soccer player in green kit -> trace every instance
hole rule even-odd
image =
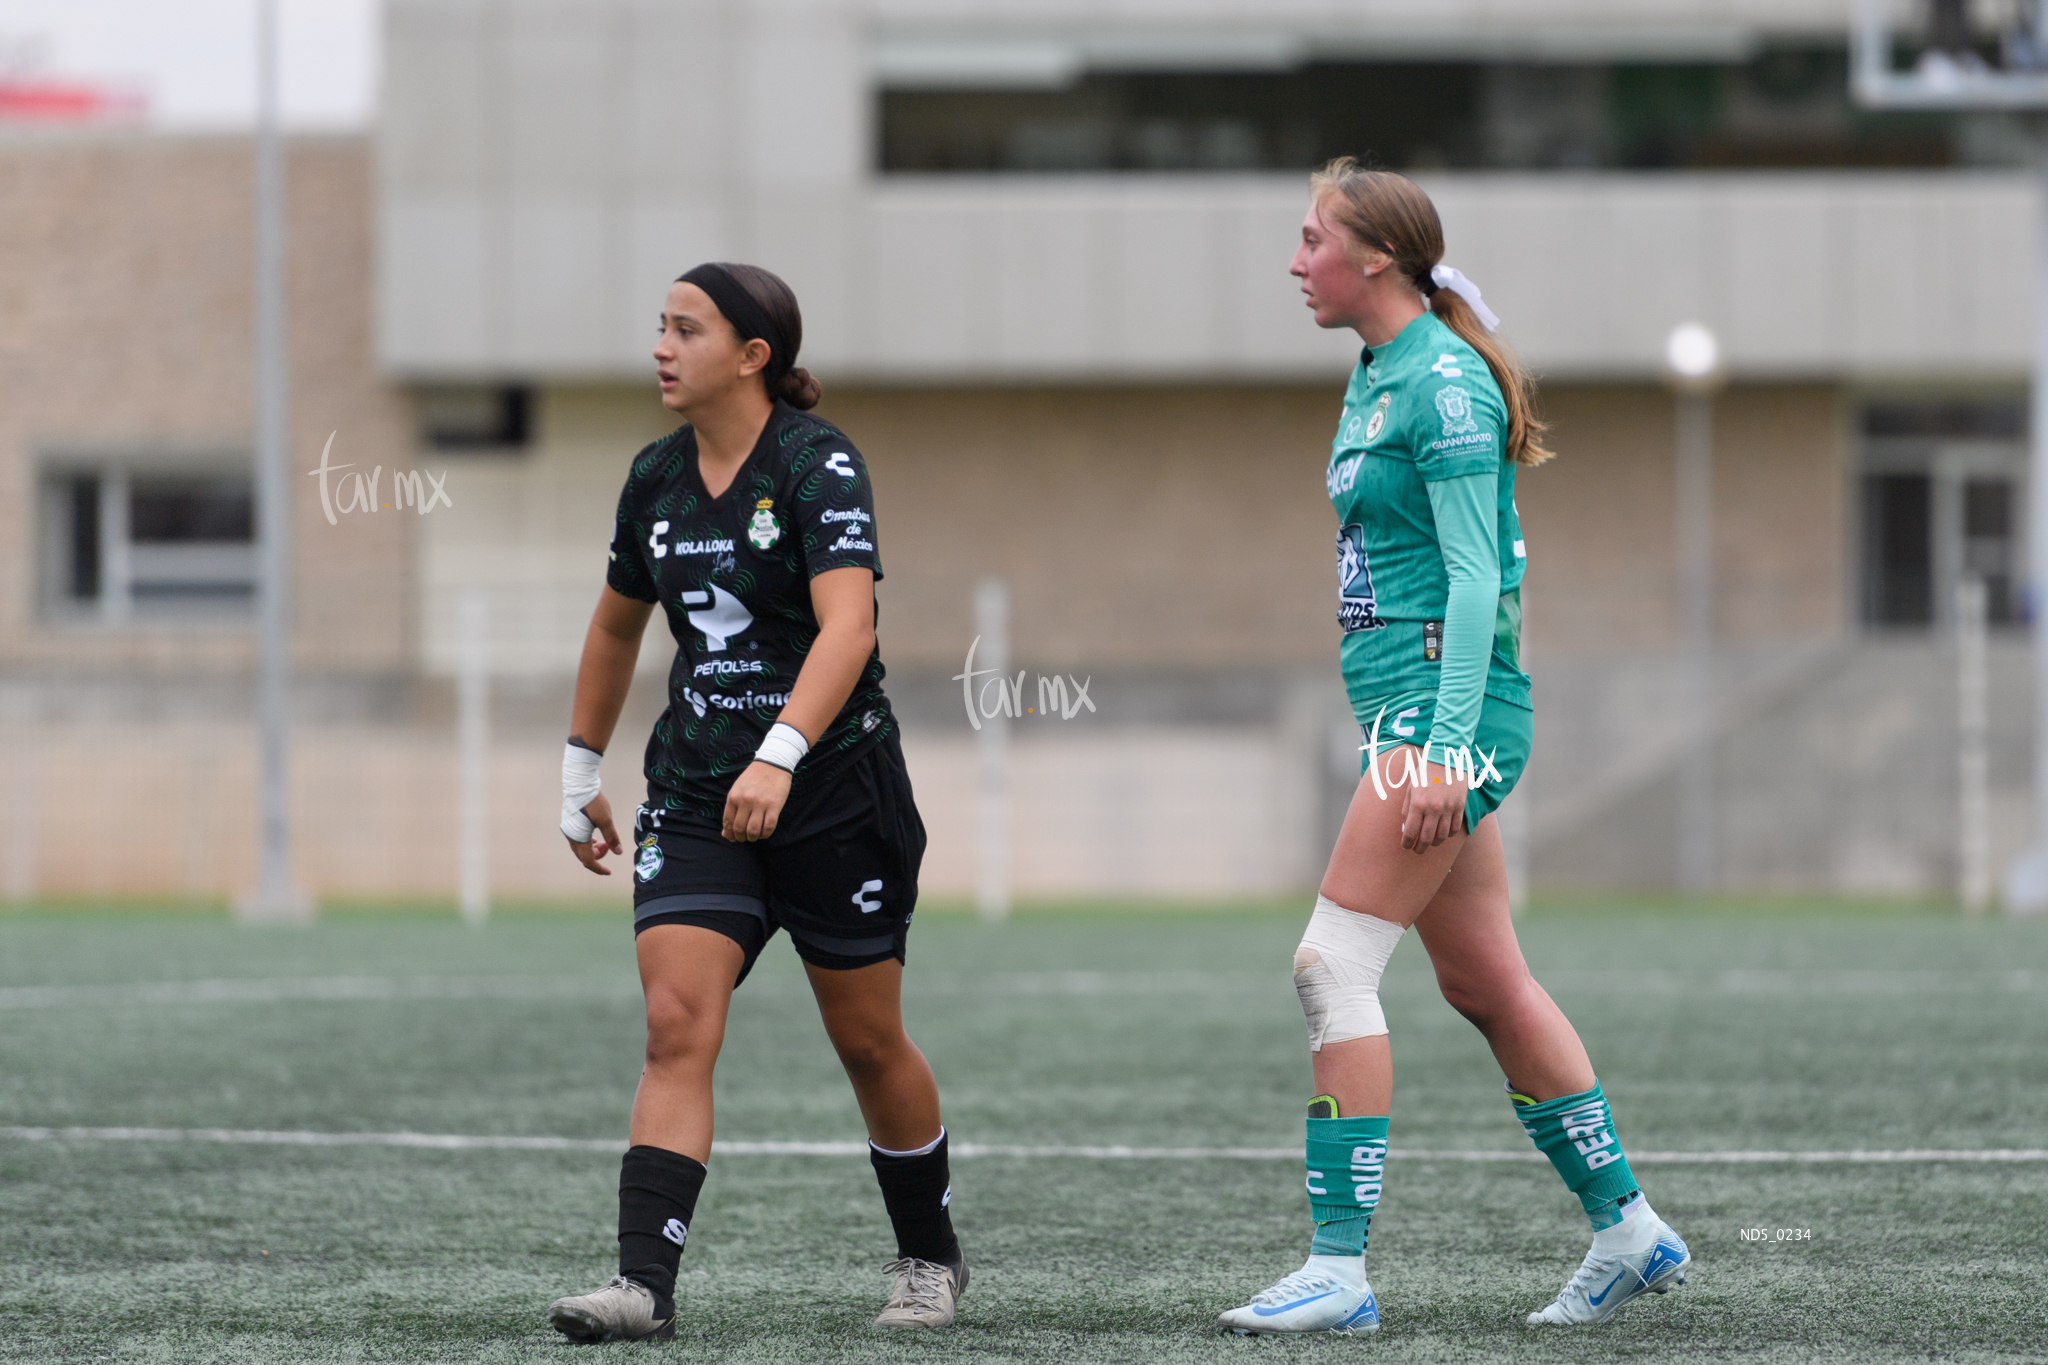
[[[1529,679],[1517,663],[1524,546],[1514,501],[1516,467],[1546,460],[1526,373],[1490,335],[1497,322],[1463,275],[1442,265],[1443,233],[1434,205],[1413,181],[1341,158],[1312,178],[1312,201],[1291,267],[1319,326],[1357,330],[1366,348],[1350,382],[1325,478],[1337,516],[1340,652],[1346,689],[1364,735],[1362,774],[1293,967],[1308,1025],[1315,1089],[1306,1126],[1307,1188],[1315,1229],[1307,1263],[1218,1320],[1219,1331],[1241,1334],[1375,1331],[1380,1315],[1362,1263],[1387,1151],[1392,1062],[1377,983],[1406,928],[1416,927],[1446,1000],[1479,1027],[1502,1068],[1516,1117],[1582,1204],[1593,1230],[1593,1248],[1553,1302],[1527,1316],[1530,1325],[1602,1323],[1624,1303],[1683,1284],[1690,1253],[1638,1189],[1586,1052],[1570,1023],[1528,972],[1512,929],[1496,808],[1522,772],[1532,735]]]

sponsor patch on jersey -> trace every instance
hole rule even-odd
[[[1446,378],[1462,378],[1463,372],[1459,358],[1451,353],[1442,353],[1430,368],[1435,372]]]
[[[1435,397],[1435,403],[1443,422],[1443,437],[1448,438],[1478,430],[1468,391],[1461,386],[1448,385],[1438,391]]]
[[[758,501],[747,531],[747,538],[758,550],[767,551],[780,539],[783,530],[774,515],[772,499],[765,498]]]
[[[650,834],[641,841],[639,853],[635,863],[635,874],[641,882],[648,882],[659,873],[665,861],[656,835]]]

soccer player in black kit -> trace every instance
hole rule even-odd
[[[676,1273],[712,1148],[712,1078],[732,994],[778,927],[789,934],[866,1121],[873,1163],[898,1243],[893,1292],[878,1327],[947,1326],[968,1273],[950,1222],[947,1147],[934,1076],[901,1024],[900,985],[925,833],[914,803],[876,645],[874,583],[881,578],[871,485],[861,453],[832,424],[810,415],[820,387],[795,361],[802,335],[797,300],[782,279],[756,266],[705,263],[670,287],[654,352],[663,403],[688,423],[635,457],[620,500],[606,583],[585,640],[564,761],[563,832],[587,869],[608,876],[607,855],[631,852],[637,953],[647,1008],[647,1047],[620,1178],[619,1275],[597,1290],[552,1303],[550,1323],[579,1342],[672,1337]],[[645,624],[658,603],[678,645],[665,709],[645,749],[646,796],[627,848],[596,776],[627,693]]]

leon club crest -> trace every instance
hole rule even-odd
[[[1377,438],[1384,426],[1391,399],[1391,393],[1382,393],[1373,412],[1366,424],[1364,433],[1366,442],[1369,442]]]

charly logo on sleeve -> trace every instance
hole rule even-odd
[[[1443,436],[1447,438],[1478,431],[1477,423],[1474,417],[1469,392],[1460,386],[1450,385],[1439,390],[1435,397],[1435,403],[1443,422]]]
[[[772,499],[763,498],[757,501],[747,532],[748,541],[761,551],[769,550],[780,538],[783,530],[774,515]]]

